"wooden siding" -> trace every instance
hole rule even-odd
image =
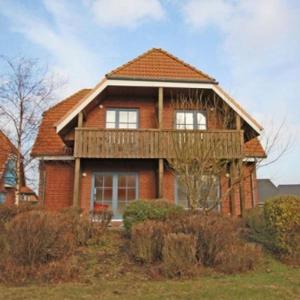
[[[193,147],[197,141],[197,149],[205,151],[209,150],[212,156],[222,159],[241,158],[242,154],[243,131],[231,130],[209,130],[205,131],[195,130],[183,130],[135,129],[110,129],[88,128],[76,128],[75,135],[75,139],[74,156],[84,158],[133,158],[137,159],[142,158],[167,158],[174,157],[174,145],[178,145],[184,142],[185,147]]]

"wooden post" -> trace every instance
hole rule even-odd
[[[234,183],[237,174],[236,169],[236,165],[235,160],[232,160],[230,164],[230,200],[231,216],[236,216],[236,209],[235,194],[236,189],[234,185],[235,185],[235,181]]]
[[[81,161],[79,157],[76,157],[75,160],[74,175],[74,179],[73,198],[73,207],[80,207],[80,193],[81,175]],[[82,127],[83,123],[83,114],[81,111],[78,116],[78,127]]]
[[[163,88],[161,87],[159,87],[158,94],[158,125],[159,129],[162,129],[163,127]]]
[[[164,163],[163,159],[159,159],[158,164],[158,198],[163,198],[163,184],[164,168]]]
[[[240,210],[241,216],[244,216],[245,212],[245,199],[244,182],[243,165],[242,158],[241,158],[237,160],[237,165],[239,180],[239,185],[240,203]],[[236,116],[236,128],[237,130],[241,130],[241,119],[239,115],[237,113]],[[241,138],[242,148],[244,145],[243,136],[241,136]]]
[[[163,185],[164,167],[164,163],[163,158],[159,158],[158,163],[158,198],[163,198]],[[158,128],[161,129],[163,128],[163,87],[159,87],[158,92]]]

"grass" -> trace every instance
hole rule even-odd
[[[143,268],[132,263],[124,254],[124,249],[120,249],[120,236],[118,232],[108,233],[100,246],[91,247],[81,254],[82,261],[85,267],[80,282],[68,283],[53,285],[29,285],[22,287],[12,287],[0,286],[0,299],[10,300],[39,299],[69,299],[105,299],[109,300],[118,299],[141,299],[145,300],[164,299],[254,299],[278,299],[282,300],[289,299],[300,299],[300,269],[290,267],[279,262],[270,257],[266,258],[260,267],[254,272],[238,275],[224,275],[213,273],[209,273],[192,280],[153,280],[146,275]]]

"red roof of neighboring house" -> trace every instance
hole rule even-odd
[[[48,110],[43,114],[43,119],[39,129],[39,132],[33,147],[31,154],[33,156],[56,155],[54,156],[62,155],[66,155],[65,149],[65,145],[60,136],[56,132],[54,124],[68,112],[72,108],[84,97],[90,92],[90,89],[83,89],[62,101]]]
[[[20,188],[20,193],[25,194],[32,194],[36,195],[34,191],[30,188],[28,186],[24,186]]]
[[[2,177],[2,175],[5,169],[7,161],[10,155],[14,154],[15,155],[17,154],[17,150],[16,148],[6,135],[0,130],[0,180]]]
[[[141,55],[107,74],[106,77],[112,79],[122,79],[165,80],[182,81],[205,82],[216,83],[215,79],[206,74],[169,53],[164,50],[156,48],[153,48]]]
[[[254,138],[245,143],[244,152],[245,150],[245,156],[248,157],[258,157],[262,158],[266,157],[266,154],[258,138]]]

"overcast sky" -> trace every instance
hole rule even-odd
[[[300,99],[299,95],[300,79],[300,0],[294,0],[171,0],[0,0],[0,53],[11,57],[22,56],[37,58],[49,65],[50,69],[68,80],[68,84],[61,90],[58,100],[79,89],[86,87],[93,87],[105,73],[153,47],[163,48],[214,77],[225,89],[265,127],[268,137],[285,121],[285,128],[281,138],[283,146],[288,138],[292,140],[290,150],[278,163],[260,169],[259,176],[265,178],[269,177],[277,183],[300,183]]]

